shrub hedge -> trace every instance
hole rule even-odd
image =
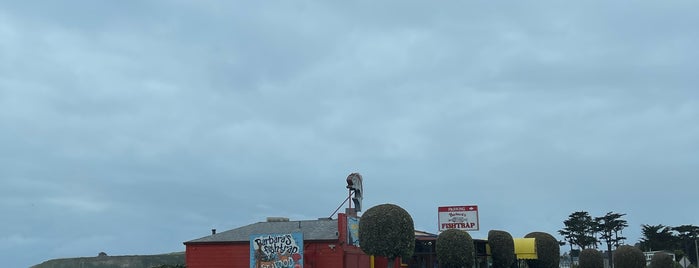
[[[646,262],[645,257],[642,251],[638,248],[633,246],[627,245],[622,245],[617,248],[613,255],[614,267],[617,268],[642,268],[646,266]]]
[[[515,262],[514,243],[512,236],[508,232],[499,230],[492,230],[488,232],[488,243],[491,249],[492,265],[493,268],[509,268]]]
[[[529,268],[558,268],[560,260],[560,248],[557,239],[551,235],[547,233],[543,232],[533,232],[526,235],[525,234],[525,238],[536,238],[536,247],[538,259],[534,260],[527,260],[527,264]]]
[[[663,252],[657,252],[652,256],[650,264],[650,268],[674,268],[675,263],[671,255],[668,254]]]
[[[439,234],[436,243],[436,248],[437,258],[441,267],[446,268],[451,268],[472,267],[474,262],[474,254],[475,248],[472,237],[467,232],[454,229],[449,229]]]
[[[585,249],[580,252],[579,259],[579,268],[604,268],[604,258],[601,252],[595,249]]]
[[[362,250],[369,255],[384,256],[391,260],[397,257],[408,256],[412,256],[415,248],[415,236],[413,219],[407,211],[397,205],[391,204],[383,204],[372,207],[364,212],[359,223],[359,238]]]

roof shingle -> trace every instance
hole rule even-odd
[[[249,242],[252,234],[278,234],[298,232],[302,232],[305,240],[336,240],[338,237],[338,223],[337,219],[320,219],[318,220],[292,221],[278,222],[259,222],[234,229],[193,240],[185,242],[185,244],[196,243],[209,243],[232,242]]]

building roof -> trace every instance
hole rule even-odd
[[[417,241],[418,240],[436,240],[438,236],[438,235],[426,232],[425,231],[415,230],[414,233]]]
[[[252,234],[280,234],[298,232],[302,232],[305,240],[334,240],[338,239],[338,219],[319,219],[318,220],[288,221],[259,222],[197,239],[185,242],[185,244],[196,243],[214,243],[237,242],[249,242]]]

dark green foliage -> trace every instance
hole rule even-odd
[[[449,229],[439,234],[436,243],[436,252],[440,267],[449,268],[472,267],[474,262],[474,254],[475,248],[472,237],[467,232],[455,229]]]
[[[644,224],[642,227],[642,232],[643,236],[640,243],[642,248],[646,251],[671,250],[676,248],[676,239],[672,232],[672,227],[663,225],[662,224],[656,225],[648,225]]]
[[[149,268],[153,267],[164,268],[183,268],[185,263],[185,256],[184,252],[179,252],[177,253],[155,255],[116,256],[110,256],[100,254],[96,257],[71,258],[50,260],[38,265],[32,266],[32,268],[73,268],[77,267],[88,268],[121,268],[125,267],[138,268]],[[169,266],[162,266],[164,265],[171,265]]]
[[[643,253],[639,248],[627,245],[623,245],[618,247],[614,253],[613,259],[615,268],[642,268],[646,266],[645,257]]]
[[[601,252],[595,249],[585,249],[580,252],[579,261],[579,268],[604,268],[604,258]]]
[[[673,227],[660,224],[658,225],[642,225],[642,236],[639,247],[644,251],[652,251],[665,250],[674,252],[676,255],[676,261],[686,256],[693,264],[697,263],[696,255],[695,238],[699,236],[699,226],[689,225],[684,225]]]
[[[682,226],[672,227],[673,231],[677,232],[676,238],[677,238],[677,249],[687,253],[686,255],[691,262],[696,264],[697,262],[696,245],[695,240],[699,235],[699,226],[689,225],[680,225]]]
[[[597,228],[596,229],[599,233],[600,239],[604,241],[607,246],[608,257],[611,261],[613,259],[612,252],[612,246],[618,246],[620,242],[627,238],[619,235],[628,224],[626,220],[621,218],[627,214],[613,213],[615,212],[609,212],[604,216],[595,218]]]
[[[512,237],[509,233],[505,231],[496,230],[492,230],[488,232],[488,243],[491,249],[492,263],[492,268],[509,268],[513,264],[515,260],[514,247],[514,241]]]
[[[663,252],[657,252],[652,256],[650,264],[650,268],[673,268],[675,263],[671,256],[671,255],[668,254]]]
[[[686,255],[683,250],[674,250],[673,253],[675,256],[675,261],[678,262],[684,257],[686,257]],[[640,247],[640,243],[639,244],[635,244]],[[642,246],[641,249],[643,250]]]
[[[557,232],[564,237],[564,239],[571,247],[575,245],[582,249],[588,248],[593,246],[597,243],[597,239],[594,234],[597,227],[596,223],[587,211],[580,211],[570,214],[568,219],[564,221],[565,227]]]
[[[538,259],[534,260],[527,260],[527,265],[531,268],[558,268],[560,260],[560,249],[559,244],[556,238],[549,234],[544,232],[533,232],[526,235],[525,238],[536,238],[536,247]]]
[[[413,220],[409,213],[399,206],[391,204],[383,204],[372,207],[364,212],[359,223],[359,238],[362,250],[369,255],[382,256],[387,257],[391,261],[397,257],[406,256],[412,256],[415,248],[415,237]]]

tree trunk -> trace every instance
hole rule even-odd
[[[613,258],[612,250],[612,246],[610,242],[608,242],[607,245],[608,250],[607,253],[608,255],[609,267],[612,268],[614,267]]]

